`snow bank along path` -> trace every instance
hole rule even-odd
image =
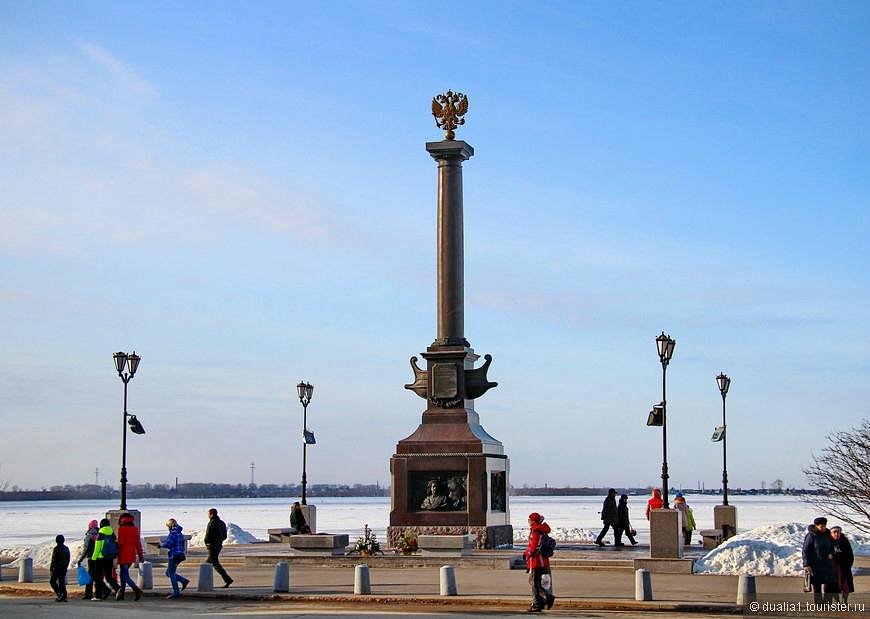
[[[732,537],[697,561],[694,568],[695,573],[730,575],[741,575],[803,576],[801,550],[807,530],[807,523],[792,522],[792,523],[762,526]],[[844,531],[856,555],[870,555],[870,536],[855,534]]]

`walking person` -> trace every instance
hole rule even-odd
[[[229,587],[234,581],[227,573],[219,561],[219,555],[222,549],[223,541],[227,539],[227,529],[225,524],[218,516],[218,511],[214,508],[210,508],[208,512],[209,521],[207,525],[204,540],[206,546],[208,550],[208,556],[207,563],[211,564],[216,572],[221,576],[225,583],[223,588]]]
[[[180,563],[186,560],[185,547],[185,541],[182,533],[183,529],[174,518],[169,518],[165,524],[169,531],[168,536],[160,546],[168,549],[168,563],[166,574],[170,581],[174,593],[167,596],[168,599],[176,599],[181,597],[181,591],[185,590],[189,584],[189,580],[176,572]],[[182,588],[179,591],[179,582]]]
[[[629,519],[628,497],[626,494],[622,494],[617,505],[617,526],[615,536],[616,539],[615,546],[624,546],[621,535],[625,534],[633,546],[639,544],[635,538],[636,532],[632,527]]]
[[[848,603],[849,594],[855,590],[852,569],[854,561],[854,554],[850,543],[847,537],[843,534],[841,526],[835,526],[830,529],[833,545],[833,560],[835,564],[837,580],[836,591],[842,603]]]
[[[618,516],[616,500],[616,489],[610,488],[604,501],[601,513],[601,519],[603,523],[603,527],[597,538],[595,543],[601,547],[605,546],[603,539],[610,528],[613,527],[614,533],[614,539],[615,543],[619,541],[617,536],[618,520]]]
[[[69,548],[64,545],[65,539],[63,535],[56,535],[56,545],[53,549],[50,566],[50,585],[52,589],[56,594],[56,602],[67,602],[67,591],[66,584],[67,570],[70,563],[70,553]]]
[[[523,555],[527,565],[527,569],[530,575],[529,580],[532,590],[532,603],[528,610],[532,612],[541,612],[545,608],[550,609],[555,601],[555,597],[552,592],[552,581],[549,564],[549,558],[542,553],[541,548],[544,535],[548,535],[551,530],[541,514],[534,512],[529,515],[528,520],[530,531],[528,546]]]
[[[664,507],[661,490],[658,488],[653,488],[651,498],[647,502],[646,511],[645,515],[647,520],[650,520],[650,515],[652,510],[656,509],[660,509]]]
[[[87,559],[87,569],[91,580],[85,587],[84,595],[81,598],[88,600],[99,597],[102,592],[102,588],[98,588],[96,584],[96,564],[93,560],[92,556],[99,529],[97,520],[91,520],[88,524],[87,530],[83,538],[81,550],[76,560],[77,568]],[[94,595],[96,590],[98,595]]]
[[[809,575],[815,604],[828,603],[832,602],[832,589],[836,584],[836,566],[833,559],[834,546],[831,534],[827,529],[827,518],[819,517],[813,521],[813,525],[809,525],[802,547],[802,561],[805,572]]]
[[[95,542],[92,556],[95,566],[94,582],[96,589],[92,600],[106,599],[112,592],[117,593],[120,588],[113,574],[114,560],[117,556],[117,539],[108,519],[104,518],[99,522],[100,526]]]
[[[130,577],[130,567],[137,559],[141,563],[144,559],[139,529],[135,525],[135,519],[130,513],[124,513],[119,518],[118,537],[118,563],[120,571],[120,588],[116,595],[116,600],[124,600],[126,585],[130,586],[134,593],[134,601],[139,601],[142,591]]]

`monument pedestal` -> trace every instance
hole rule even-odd
[[[480,423],[472,399],[459,397],[462,393],[474,397],[495,384],[487,382],[486,373],[492,358],[488,356],[484,365],[475,370],[474,362],[479,358],[469,346],[447,346],[434,343],[423,355],[428,364],[425,372],[416,367],[416,358],[412,359],[416,382],[406,387],[427,398],[429,406],[422,416],[422,422],[413,434],[399,442],[390,463],[392,479],[392,498],[388,544],[394,547],[407,528],[426,535],[473,535],[477,548],[494,548],[513,544],[513,532],[508,511],[509,461],[500,442],[487,433]]]
[[[681,516],[680,511],[673,509],[655,509],[650,511],[650,557],[654,559],[682,559],[683,547],[683,540]]]
[[[714,508],[714,528],[722,531],[722,535],[723,539],[727,539],[737,534],[737,511],[736,506],[730,505],[716,505]]]

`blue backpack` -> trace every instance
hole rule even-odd
[[[116,559],[118,552],[118,545],[114,533],[108,536],[101,534],[103,543],[101,553],[103,558],[108,559]]]
[[[541,540],[540,547],[541,555],[546,558],[552,557],[555,551],[557,545],[556,540],[547,534],[543,534]]]

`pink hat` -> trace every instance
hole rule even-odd
[[[94,519],[95,520],[91,520],[88,525],[88,528],[97,528],[98,525],[98,521]]]

